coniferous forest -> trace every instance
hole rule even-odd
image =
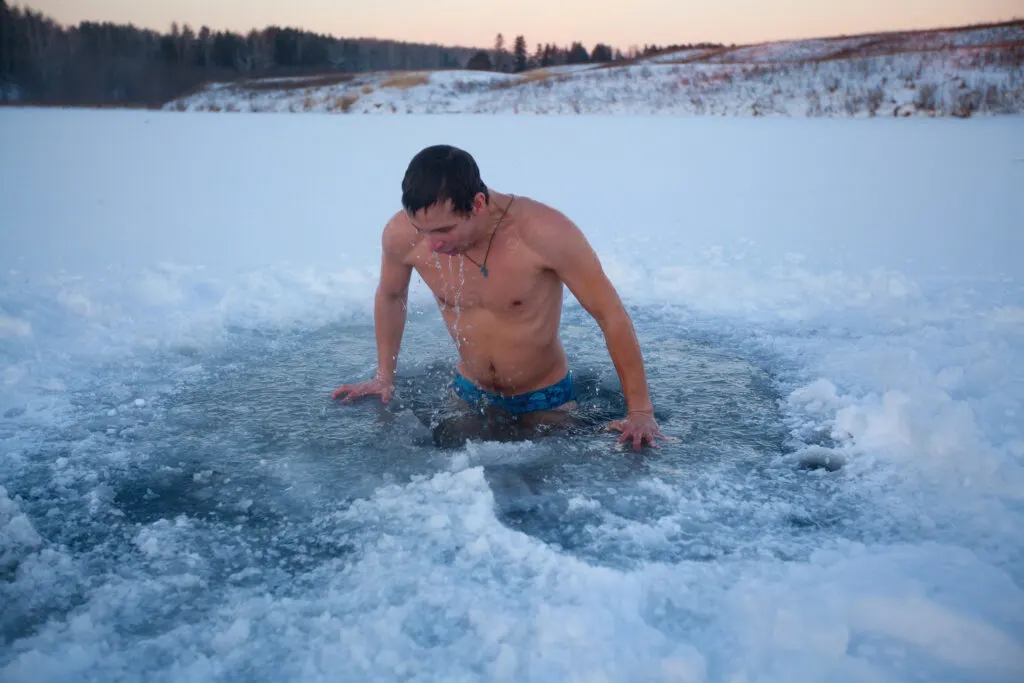
[[[52,105],[158,106],[212,80],[400,69],[473,69],[512,72],[554,65],[621,60],[689,46],[674,45],[633,47],[626,53],[601,43],[588,50],[580,41],[565,47],[547,43],[530,49],[524,36],[516,36],[509,46],[500,32],[489,49],[366,38],[340,38],[295,28],[270,26],[243,34],[173,23],[166,33],[108,22],[86,22],[66,27],[39,12],[0,1],[0,101]]]

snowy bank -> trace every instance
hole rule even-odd
[[[1024,112],[1024,21],[996,27],[909,33],[894,33],[773,43],[733,48],[688,50],[627,62],[550,67],[517,74],[457,70],[347,74],[283,80],[244,80],[212,84],[198,92],[166,104],[166,109],[181,111],[357,113],[368,114],[661,114],[684,115],[849,117],[880,116],[953,116],[965,118],[977,114],[1018,114]]]

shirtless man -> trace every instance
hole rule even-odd
[[[410,162],[402,184],[402,208],[387,222],[382,235],[382,263],[374,310],[378,365],[374,379],[339,387],[331,395],[346,402],[362,396],[379,395],[385,404],[392,398],[399,349],[406,319],[408,286],[414,269],[433,293],[460,356],[453,387],[456,395],[471,405],[483,405],[521,415],[568,409],[575,405],[571,371],[558,334],[565,284],[600,326],[625,395],[628,415],[606,426],[621,433],[619,443],[631,441],[635,451],[645,444],[657,447],[656,437],[663,438],[654,417],[639,344],[630,318],[584,235],[565,215],[539,202],[490,190],[482,181],[476,162],[467,152],[445,144],[422,149]]]

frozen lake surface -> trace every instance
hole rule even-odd
[[[1024,120],[757,120],[682,118],[357,117],[2,110],[0,124],[0,675],[4,681],[786,681],[1020,681],[1024,668],[1024,242],[1020,197],[1024,179]],[[371,310],[383,222],[399,206],[399,182],[410,155],[436,141],[467,147],[494,188],[549,201],[573,217],[589,236],[636,322],[662,431],[679,439],[638,455],[621,449],[597,428],[622,415],[622,396],[598,327],[568,294],[562,332],[584,401],[572,425],[544,436],[452,415],[444,399],[456,355],[428,293],[415,276],[396,401],[342,406],[328,397],[337,384],[368,377],[376,364]]]

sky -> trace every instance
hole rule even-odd
[[[738,44],[792,38],[803,38],[894,29],[930,28],[1024,17],[1024,0],[761,0],[520,0],[514,3],[490,3],[477,0],[362,0],[358,2],[339,0],[125,0],[8,0],[8,4],[39,10],[66,24],[87,20],[111,21],[167,31],[172,22],[242,32],[271,25],[292,26],[340,37],[372,37],[473,47],[492,47],[499,31],[509,45],[517,34],[524,35],[529,46],[550,42],[565,46],[577,39],[589,47],[600,41],[625,50],[632,45],[686,43],[706,41]]]

